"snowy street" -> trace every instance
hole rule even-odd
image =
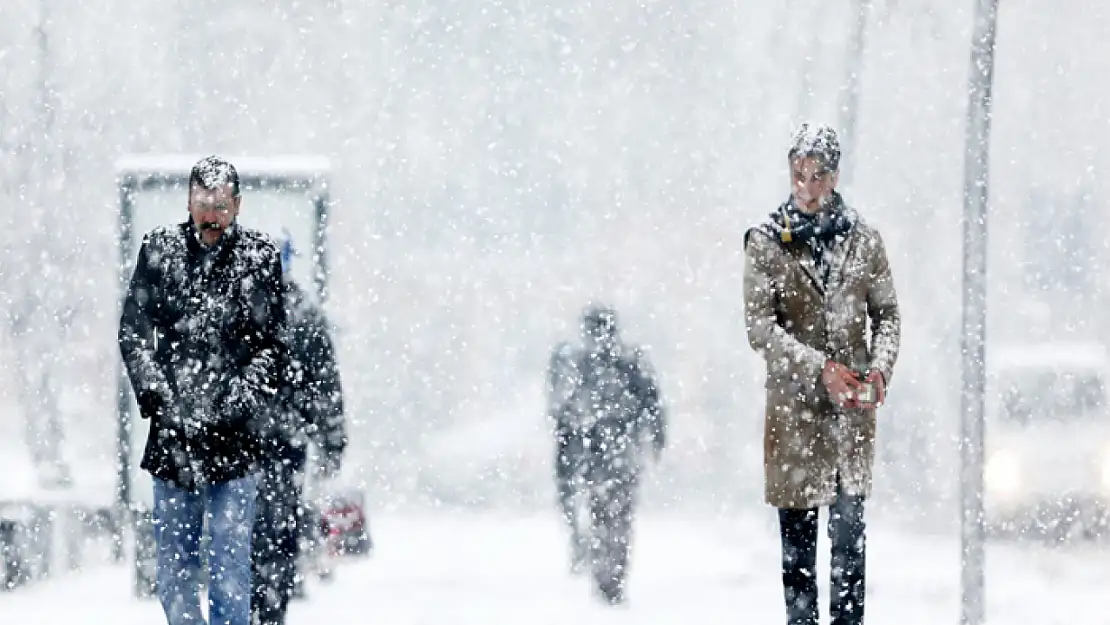
[[[339,625],[373,623],[401,625],[532,623],[536,624],[649,623],[714,623],[781,623],[781,587],[777,578],[778,544],[769,516],[710,520],[680,517],[645,516],[639,528],[627,607],[610,609],[593,600],[585,577],[572,577],[566,570],[563,535],[553,517],[500,518],[492,514],[458,515],[446,512],[435,517],[381,517],[373,527],[377,550],[370,560],[352,560],[341,567],[332,585],[311,582],[308,600],[293,603],[288,622]],[[1103,609],[1090,615],[1085,606],[1104,597],[1110,585],[1110,554],[1106,548],[1083,544],[1058,548],[1028,545],[989,546],[988,551],[988,622],[992,625],[1106,624],[1110,617]],[[878,518],[872,522],[869,538],[868,621],[909,625],[958,622],[959,580],[958,543],[954,537],[930,538],[904,535]],[[75,622],[92,625],[134,625],[163,622],[158,604],[133,600],[128,568],[98,564],[85,572],[0,596],[0,622],[39,625]],[[822,553],[819,574],[827,580],[827,554]],[[828,598],[822,583],[822,603]]]
[[[194,571],[175,566],[205,552],[219,619],[297,625],[776,625],[813,619],[813,577],[823,625],[829,623],[831,558],[839,580],[838,621],[911,625],[1110,625],[1110,85],[1110,0],[873,0],[423,2],[150,0],[0,0],[0,582],[0,625],[162,625],[168,621],[157,598],[143,598],[160,572],[170,620],[199,625]],[[580,494],[594,520],[598,571],[573,574],[566,515]],[[297,541],[370,556],[343,557],[326,583],[311,570],[299,598]],[[962,548],[958,518],[1023,535],[1099,535],[1060,544],[992,538]],[[832,503],[822,513],[814,572],[813,507]],[[156,567],[155,528],[165,555]]]

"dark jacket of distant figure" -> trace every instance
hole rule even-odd
[[[275,417],[267,423],[275,430],[264,432],[263,440],[268,459],[286,462],[295,470],[303,469],[306,461],[306,442],[311,441],[318,446],[325,462],[338,464],[347,444],[342,387],[337,360],[326,317],[320,309],[310,301],[296,283],[289,281],[286,285],[286,308],[289,330],[289,364],[279,384]]]
[[[549,412],[559,436],[585,438],[591,444],[583,451],[611,468],[636,472],[640,467],[644,443],[649,443],[657,454],[664,448],[666,441],[666,419],[655,377],[642,351],[622,345],[614,354],[595,353],[562,345],[553,353],[549,368],[548,383],[550,403]]]
[[[212,249],[202,245],[191,221],[171,227],[156,228],[144,237],[123,305],[118,337],[121,353],[142,417],[152,421],[141,465],[154,476],[185,488],[237,479],[256,472],[261,458],[260,431],[265,429],[266,407],[274,404],[280,374],[287,359],[284,290],[277,247],[263,234],[233,224]]]

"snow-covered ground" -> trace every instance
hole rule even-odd
[[[566,570],[564,538],[555,518],[446,513],[436,516],[391,516],[377,519],[373,528],[378,550],[371,559],[344,564],[332,585],[311,584],[308,599],[292,605],[289,623],[424,625],[451,625],[641,623],[778,623],[783,621],[779,583],[777,540],[769,515],[708,519],[676,515],[643,517],[638,532],[628,606],[608,609],[593,600],[585,577],[571,576]],[[988,622],[992,625],[1110,625],[1104,604],[1110,590],[1110,550],[1085,544],[1058,548],[1029,545],[991,545],[988,551]],[[958,543],[954,536],[928,537],[904,533],[880,519],[872,519],[869,534],[868,622],[905,625],[958,623],[959,588]],[[32,625],[67,623],[126,625],[163,623],[157,603],[133,600],[126,567],[103,565],[79,574],[0,596],[0,622]],[[827,578],[827,555],[820,563],[822,578]],[[822,604],[828,599],[822,584]]]

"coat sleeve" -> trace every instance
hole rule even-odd
[[[636,391],[642,408],[640,416],[654,447],[658,451],[662,451],[666,447],[667,421],[655,373],[644,355],[638,352],[633,365],[633,377],[636,381]]]
[[[578,383],[578,374],[571,355],[563,346],[558,346],[549,357],[546,376],[547,415],[555,430],[560,433],[566,433],[570,428],[573,406],[573,397],[577,391]]]
[[[900,314],[896,291],[883,240],[877,231],[873,235],[872,265],[867,294],[867,309],[870,320],[872,339],[870,369],[879,371],[883,376],[885,382],[889,385],[900,350]]]
[[[155,330],[152,314],[157,297],[156,285],[152,283],[154,279],[150,256],[150,236],[144,237],[123,303],[118,332],[118,343],[122,359],[136,397],[140,406],[150,405],[145,399],[152,395],[159,395],[169,403],[170,390],[165,373],[155,359]],[[151,415],[142,410],[142,416],[148,419]]]
[[[775,306],[777,295],[770,265],[771,243],[764,235],[750,232],[746,236],[744,282],[745,320],[748,340],[751,347],[767,361],[769,368],[773,362],[786,362],[792,367],[799,366],[804,369],[808,381],[817,384],[828,357],[819,350],[805,344],[791,335],[778,323]]]
[[[547,415],[553,425],[557,428],[561,422],[560,413],[563,407],[563,403],[558,396],[560,371],[558,355],[553,353],[548,362],[545,380],[545,393],[547,401]]]
[[[306,337],[305,353],[308,366],[306,373],[309,377],[309,391],[311,420],[310,431],[314,440],[324,454],[338,456],[343,454],[348,442],[345,423],[343,393],[336,353],[325,319],[318,317],[313,322],[313,327]]]

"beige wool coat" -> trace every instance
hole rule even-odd
[[[752,228],[745,236],[744,300],[748,341],[766,362],[766,394],[764,442],[765,498],[774,507],[809,509],[831,504],[836,496],[838,480],[844,493],[867,497],[871,493],[875,452],[876,410],[835,407],[819,378],[828,358],[857,370],[879,370],[889,385],[900,348],[900,318],[896,292],[882,237],[848,208],[854,224],[829,250],[829,284],[823,285],[808,248],[786,244],[761,228]]]

